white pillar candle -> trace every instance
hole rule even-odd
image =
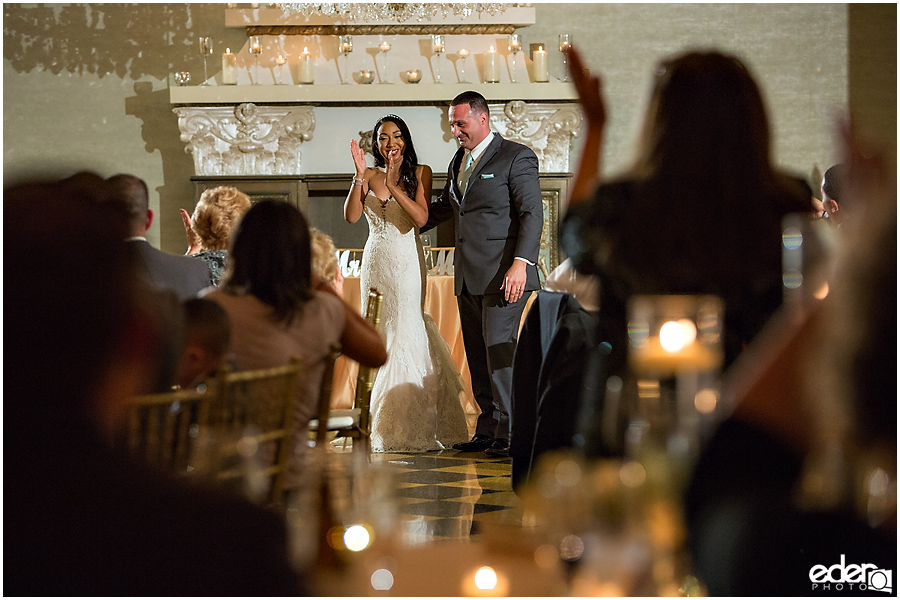
[[[222,83],[226,85],[233,85],[237,84],[237,75],[236,56],[230,52],[230,48],[226,48],[226,52],[222,56]]]
[[[534,80],[536,82],[549,82],[549,76],[547,52],[540,46],[539,49],[535,51],[533,60]]]
[[[500,70],[498,56],[492,45],[484,56],[484,77],[485,83],[495,83],[499,82]]]
[[[312,84],[314,81],[314,72],[312,60],[307,47],[305,47],[299,63],[299,84]]]

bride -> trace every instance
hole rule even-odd
[[[447,346],[430,315],[424,313],[425,271],[419,228],[427,221],[430,191],[432,187],[432,170],[426,165],[419,165],[407,124],[395,115],[387,115],[377,122],[373,131],[373,151],[375,168],[367,168],[364,153],[355,140],[351,141],[351,153],[357,171],[344,205],[344,218],[354,224],[364,213],[369,226],[369,235],[363,253],[360,281],[361,292],[373,286],[384,293],[381,317],[389,360],[378,370],[371,396],[371,446],[374,451],[418,452],[443,449],[468,439],[465,417],[460,400],[463,386]]]

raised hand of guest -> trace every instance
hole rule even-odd
[[[599,76],[592,75],[585,65],[581,55],[573,46],[568,49],[568,63],[573,82],[579,95],[579,100],[588,125],[584,144],[584,148],[569,199],[568,206],[570,207],[589,197],[598,183],[603,136],[607,119],[606,104],[602,95],[602,83]]]
[[[185,254],[191,255],[199,253],[202,249],[199,237],[193,229],[191,223],[191,216],[185,209],[181,208],[179,210],[185,230],[188,247]]]

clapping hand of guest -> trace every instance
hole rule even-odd
[[[190,255],[198,254],[202,249],[199,237],[193,229],[191,223],[191,216],[185,209],[181,208],[179,210],[185,230],[188,247],[185,254]]]

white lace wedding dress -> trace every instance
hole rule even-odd
[[[431,316],[424,312],[425,276],[424,258],[418,230],[412,219],[392,197],[385,204],[371,191],[364,197],[364,212],[370,229],[362,259],[360,288],[364,299],[371,286],[384,293],[381,318],[388,353],[388,360],[377,372],[371,397],[371,445],[373,451],[417,452],[442,449],[468,439],[465,417],[461,402],[463,383],[446,344]]]

